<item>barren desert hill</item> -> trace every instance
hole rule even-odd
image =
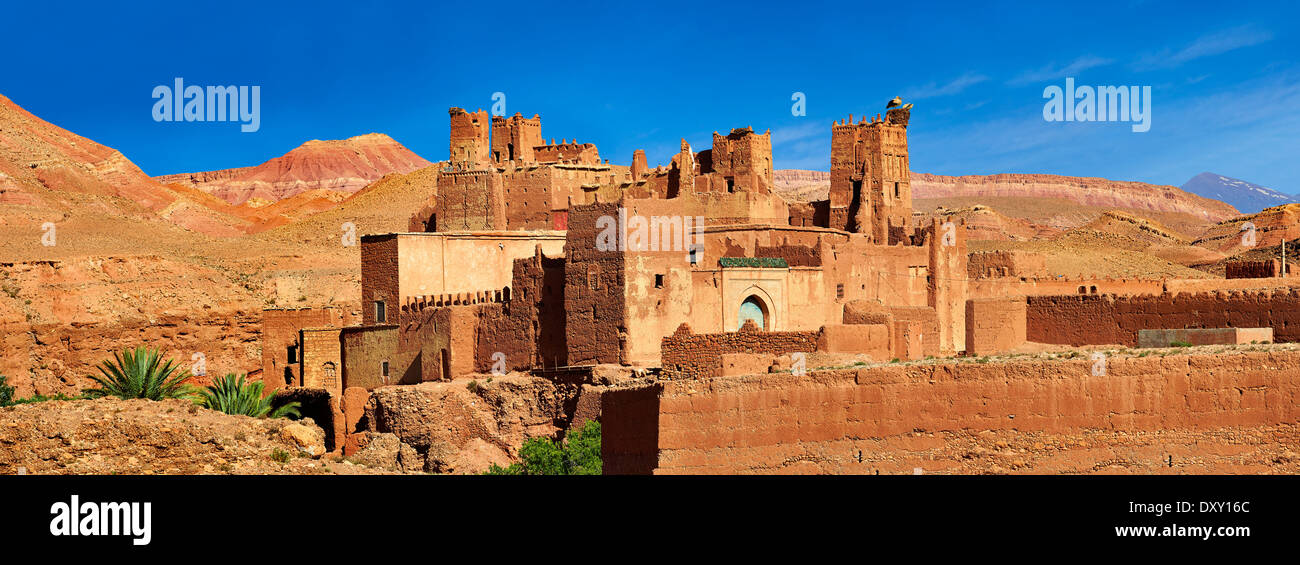
[[[176,183],[194,187],[211,194],[231,204],[239,205],[251,199],[261,199],[276,202],[306,191],[328,190],[351,194],[390,173],[407,173],[432,164],[383,133],[371,133],[342,140],[310,140],[281,156],[256,166],[224,170],[159,176],[157,180],[166,183]]]
[[[1061,233],[1060,229],[1039,225],[1022,218],[1009,217],[988,206],[979,204],[969,207],[951,209],[940,206],[925,212],[914,212],[914,218],[923,221],[938,217],[959,218],[964,222],[967,238],[971,240],[1022,241],[1049,239]]]
[[[3,217],[13,225],[35,220],[38,226],[50,222],[58,224],[71,216],[92,212],[113,217],[147,221],[160,220],[202,234],[228,236],[243,233],[246,221],[209,206],[192,194],[172,189],[152,179],[120,152],[73,133],[39,118],[0,94],[0,206],[6,206]]]
[[[346,223],[355,226],[356,237],[368,234],[409,231],[410,217],[429,203],[436,195],[436,180],[440,164],[433,165],[402,174],[389,174],[328,209],[289,224],[283,225],[252,236],[252,240],[264,245],[288,247],[302,245],[313,247],[340,248]]]
[[[1279,245],[1283,240],[1290,241],[1300,237],[1300,204],[1292,203],[1265,209],[1257,213],[1244,215],[1220,221],[1207,229],[1194,241],[1193,245],[1229,254],[1238,253],[1260,247],[1270,247]]]
[[[1105,210],[1120,210],[1159,222],[1181,232],[1195,235],[1213,223],[1238,215],[1237,211],[1229,205],[1183,191],[1175,187],[1088,177],[1073,177],[1045,174],[1014,174],[947,176],[913,172],[911,178],[915,211],[930,213],[937,208],[958,209],[987,206],[1008,217],[1023,219],[1041,227],[1064,231],[1087,224]],[[808,201],[826,198],[829,187],[829,172],[779,169],[773,173],[777,192],[789,201]]]

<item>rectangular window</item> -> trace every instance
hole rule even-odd
[[[386,307],[385,302],[381,300],[374,301],[375,309],[375,320],[377,324],[386,323]]]
[[[844,299],[844,284],[837,284],[836,291],[837,299]]]
[[[897,198],[901,198],[900,186],[900,182],[895,182],[894,185],[894,197]]]
[[[664,274],[655,274],[655,288],[663,288],[664,284]]]
[[[381,374],[384,379],[387,379],[389,376],[389,361],[381,361]]]

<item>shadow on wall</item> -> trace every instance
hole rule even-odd
[[[601,397],[601,414],[616,414],[615,418],[602,418],[602,443],[601,448],[604,474],[650,474],[658,467],[660,396],[662,385],[656,384],[652,386],[605,391]]]
[[[331,406],[329,392],[323,389],[305,388],[292,388],[279,390],[273,401],[273,410],[291,402],[298,402],[302,405],[299,410],[304,419],[309,418],[323,430],[325,447],[327,451],[335,450],[334,412]]]

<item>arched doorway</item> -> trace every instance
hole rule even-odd
[[[737,325],[737,329],[743,326],[747,320],[753,320],[755,325],[761,329],[768,329],[768,312],[766,304],[756,295],[751,295],[744,300],[740,305]]]

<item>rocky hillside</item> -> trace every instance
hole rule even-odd
[[[324,456],[323,431],[310,420],[264,419],[230,415],[198,407],[186,400],[105,400],[51,401],[0,408],[0,475],[29,474],[339,474],[375,473],[384,471]]]
[[[163,183],[173,183],[196,188],[235,205],[254,199],[275,202],[303,192],[318,190],[328,190],[351,194],[390,173],[406,173],[432,165],[388,136],[380,133],[373,133],[340,140],[311,140],[283,155],[257,166],[215,171],[160,176],[155,179]]]
[[[371,392],[360,425],[362,432],[349,434],[348,444],[367,447],[380,435],[394,435],[400,443],[398,454],[407,450],[406,467],[436,473],[479,474],[494,464],[506,466],[518,460],[518,449],[528,437],[554,438],[572,426],[599,416],[601,387],[591,385],[561,384],[522,373],[473,381],[472,387],[467,380],[422,383],[417,385],[381,387]]]
[[[1257,248],[1277,246],[1284,240],[1291,241],[1300,237],[1300,204],[1289,204],[1271,208],[1252,214],[1232,218],[1212,226],[1193,242],[1194,245],[1225,253],[1237,253]],[[1253,227],[1254,240],[1252,245],[1247,233]]]

